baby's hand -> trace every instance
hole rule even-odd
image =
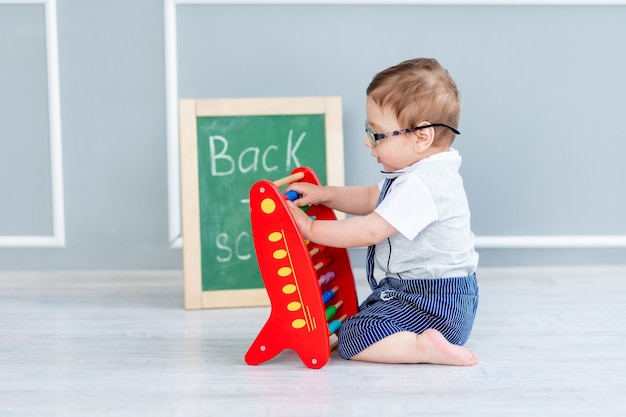
[[[292,190],[298,193],[301,196],[293,202],[299,207],[323,203],[324,199],[324,187],[317,185],[309,183],[303,182],[297,183],[292,183],[287,187],[286,192]]]
[[[291,201],[285,201],[290,210],[295,220],[298,227],[302,233],[303,237],[307,238],[308,233],[307,232],[311,226],[313,221],[303,210]]]

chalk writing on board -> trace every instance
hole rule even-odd
[[[214,176],[226,176],[234,173],[236,168],[242,173],[255,172],[259,171],[259,161],[263,172],[269,173],[277,170],[279,165],[269,165],[268,159],[271,154],[280,152],[283,150],[276,145],[268,145],[261,153],[261,148],[253,146],[245,149],[239,154],[236,163],[234,156],[228,153],[229,145],[228,139],[222,136],[216,135],[208,137],[211,162],[211,174]],[[289,130],[285,148],[286,150],[285,170],[290,170],[302,165],[299,160],[296,154],[307,132],[301,133],[294,145],[293,136],[293,130]]]

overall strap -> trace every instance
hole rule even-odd
[[[369,283],[372,290],[376,289],[377,282],[374,276],[375,256],[375,244],[368,247],[367,253],[366,264],[366,272]],[[397,177],[391,178],[386,178],[382,187],[376,206],[378,206],[386,196],[393,182]]]

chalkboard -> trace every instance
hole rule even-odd
[[[262,179],[274,180],[288,176],[297,166],[308,166],[314,170],[323,184],[344,185],[342,111],[340,97],[295,97],[289,98],[212,99],[185,99],[179,101],[179,108],[183,242],[183,261],[185,309],[269,305],[255,255],[250,223],[249,192],[252,185]]]

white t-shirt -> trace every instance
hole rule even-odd
[[[407,279],[428,279],[462,277],[474,274],[478,261],[478,255],[474,249],[474,236],[470,228],[470,213],[462,178],[459,173],[461,158],[456,150],[451,149],[447,152],[439,153],[418,162],[402,171],[394,181],[387,195],[375,211],[395,228],[398,232],[376,246],[376,259],[379,266],[388,277]]]

